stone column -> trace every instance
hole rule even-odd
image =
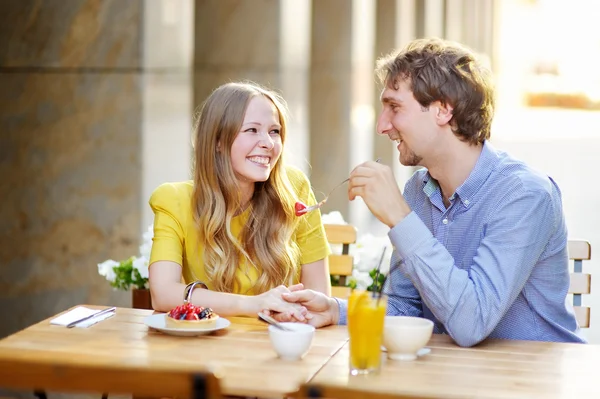
[[[474,50],[480,53],[491,57],[493,53],[494,35],[494,25],[495,4],[494,0],[464,0],[463,7],[463,42]]]
[[[310,0],[195,0],[195,11],[194,74],[193,78],[194,96],[194,107],[198,107],[214,89],[223,83],[239,80],[251,80],[281,92],[289,106],[291,114],[286,154],[292,163],[308,172],[307,119],[306,101],[307,97],[308,40],[309,30]]]
[[[345,179],[356,164],[372,158],[372,145],[374,137],[373,96],[373,82],[374,3],[367,1],[328,0],[313,2],[312,17],[310,87],[309,91],[311,181],[319,198],[323,198],[330,189]],[[335,210],[340,211],[347,220],[359,226],[367,222],[368,210],[358,200],[350,205],[345,187],[333,193],[328,202],[321,210],[325,213]]]
[[[276,0],[247,1],[243,0],[195,0],[194,80],[194,103],[196,107],[219,85],[233,80],[247,79],[278,88],[280,84],[279,64],[280,44],[280,2]]]
[[[140,207],[142,211],[140,229],[145,231],[154,218],[148,203],[152,191],[159,185],[165,182],[186,180],[191,178],[190,172],[192,149],[191,142],[193,102],[192,76],[194,25],[194,0],[155,0],[144,2],[143,19],[143,53],[142,98],[143,102],[142,125],[142,191]]]
[[[463,42],[463,30],[464,32],[463,14],[464,0],[445,0],[446,5],[445,10],[445,30],[444,35],[447,39],[459,42]]]
[[[418,5],[416,0],[377,0],[377,13],[375,48],[375,55],[379,57],[398,50],[403,47],[417,36],[417,25],[424,29],[423,20],[419,19]],[[382,162],[392,167],[398,184],[401,190],[415,169],[402,166],[399,162],[399,155],[396,143],[390,141],[388,137],[377,135],[374,144],[376,157],[382,158]],[[378,83],[375,92],[374,99],[376,112],[375,117],[377,117],[382,108],[379,99],[382,88]]]
[[[141,154],[141,129],[142,112],[141,91],[142,61],[140,48],[143,2],[114,0],[24,0],[2,2],[0,9],[0,131],[0,268],[0,307],[10,314],[0,325],[0,337],[14,332],[76,304],[83,303],[129,305],[129,293],[113,291],[97,271],[96,263],[109,258],[122,259],[137,253],[140,222]]]
[[[376,5],[376,23],[375,52],[376,59],[384,56],[397,49],[396,37],[398,16],[396,12],[398,0],[377,0]],[[377,134],[374,140],[374,158],[380,157],[384,164],[391,165],[398,162],[394,142],[390,141],[388,137]],[[380,96],[383,86],[376,82],[374,93],[374,99],[375,119],[381,111]]]

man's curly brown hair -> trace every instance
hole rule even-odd
[[[460,44],[440,39],[417,39],[401,50],[390,54],[378,60],[376,72],[381,84],[397,90],[399,81],[407,81],[415,98],[423,107],[428,108],[431,103],[438,101],[443,105],[453,106],[451,125],[453,131],[461,140],[474,144],[482,143],[489,138],[494,111],[494,89],[490,71],[482,65],[473,52]]]

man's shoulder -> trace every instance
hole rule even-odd
[[[500,153],[501,158],[496,167],[496,172],[497,178],[500,184],[505,185],[514,189],[520,189],[529,192],[535,191],[552,192],[557,186],[555,182],[546,174],[523,161],[513,157],[506,153]]]

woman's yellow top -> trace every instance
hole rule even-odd
[[[193,189],[193,181],[166,183],[161,185],[152,193],[149,203],[154,213],[154,233],[150,264],[159,261],[172,261],[182,266],[182,273],[186,283],[196,280],[204,282],[210,289],[214,289],[213,283],[208,280],[204,269],[203,252],[192,214],[191,200]],[[319,210],[300,217],[302,218],[292,237],[300,248],[300,264],[305,265],[325,258],[330,252]],[[307,177],[298,168],[286,167],[288,177],[297,195],[297,199],[306,204],[315,204],[316,200]],[[253,285],[258,279],[259,271],[253,267],[246,267],[247,263],[241,261],[236,274],[240,284],[236,284],[234,293],[254,295]],[[232,234],[239,239],[243,226],[248,220],[250,208],[232,219],[231,227]],[[294,282],[299,282],[300,268]]]

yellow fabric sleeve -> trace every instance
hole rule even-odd
[[[191,187],[191,183],[165,183],[158,187],[152,194],[149,203],[154,213],[154,233],[150,264],[156,261],[161,260],[173,261],[183,266],[183,256],[186,233],[186,228],[188,220],[191,216],[191,206],[190,201]]]

